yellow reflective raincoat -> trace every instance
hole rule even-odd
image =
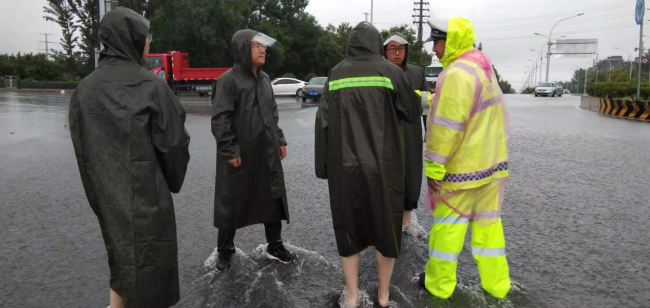
[[[426,198],[433,208],[433,222],[429,237],[429,259],[425,268],[424,284],[427,290],[437,297],[448,298],[453,294],[457,282],[456,273],[458,258],[462,250],[466,231],[471,225],[472,231],[472,253],[477,264],[483,288],[497,298],[504,298],[510,290],[509,268],[507,263],[505,241],[500,215],[503,192],[508,175],[507,152],[508,119],[502,92],[492,71],[489,59],[481,52],[472,47],[475,40],[473,27],[468,20],[460,18],[449,19],[445,54],[441,60],[445,69],[441,74],[436,86],[436,92],[427,119],[426,175],[433,179],[442,180],[441,192],[435,195],[429,190]]]
[[[449,19],[445,53],[441,61],[445,69],[440,75],[427,121],[427,136],[425,173],[430,178],[443,181],[441,193],[428,200],[434,209],[439,202],[445,203],[461,216],[475,220],[484,225],[495,223],[500,214],[500,202],[487,202],[493,196],[503,196],[502,191],[508,176],[507,149],[508,124],[504,98],[497,81],[492,71],[490,60],[481,52],[472,47],[475,40],[473,25],[467,20],[462,18]]]

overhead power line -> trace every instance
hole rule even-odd
[[[629,8],[630,5],[628,0],[628,2],[610,5],[600,6],[594,7],[591,9],[587,9],[563,12],[551,14],[539,15],[524,17],[508,19],[497,19],[475,20],[471,21],[475,24],[483,25],[484,24],[501,24],[505,23],[516,22],[529,21],[533,19],[544,19],[552,17],[558,17],[568,15],[572,15],[578,13],[590,13],[595,12],[606,11],[610,12],[614,9],[620,9]]]

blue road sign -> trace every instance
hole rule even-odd
[[[635,18],[637,25],[641,25],[641,24],[643,21],[645,9],[645,0],[637,0],[636,5],[635,14]]]

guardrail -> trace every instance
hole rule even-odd
[[[650,122],[650,102],[642,101],[635,101],[594,97],[586,96],[582,96],[580,107],[583,109],[602,114],[607,116],[637,120]]]

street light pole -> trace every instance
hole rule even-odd
[[[563,19],[557,22],[552,28],[548,38],[547,62],[545,83],[549,81],[550,59],[551,51],[550,51],[552,43],[552,34],[554,30],[555,27],[561,22],[566,20],[584,15],[584,13],[580,13],[580,14]],[[542,36],[540,34],[536,33],[535,34]]]
[[[642,58],[643,56],[643,27],[644,23],[643,18],[641,18],[640,29],[639,50],[639,55],[638,72],[637,89],[636,98],[638,101],[640,97],[641,79]]]

